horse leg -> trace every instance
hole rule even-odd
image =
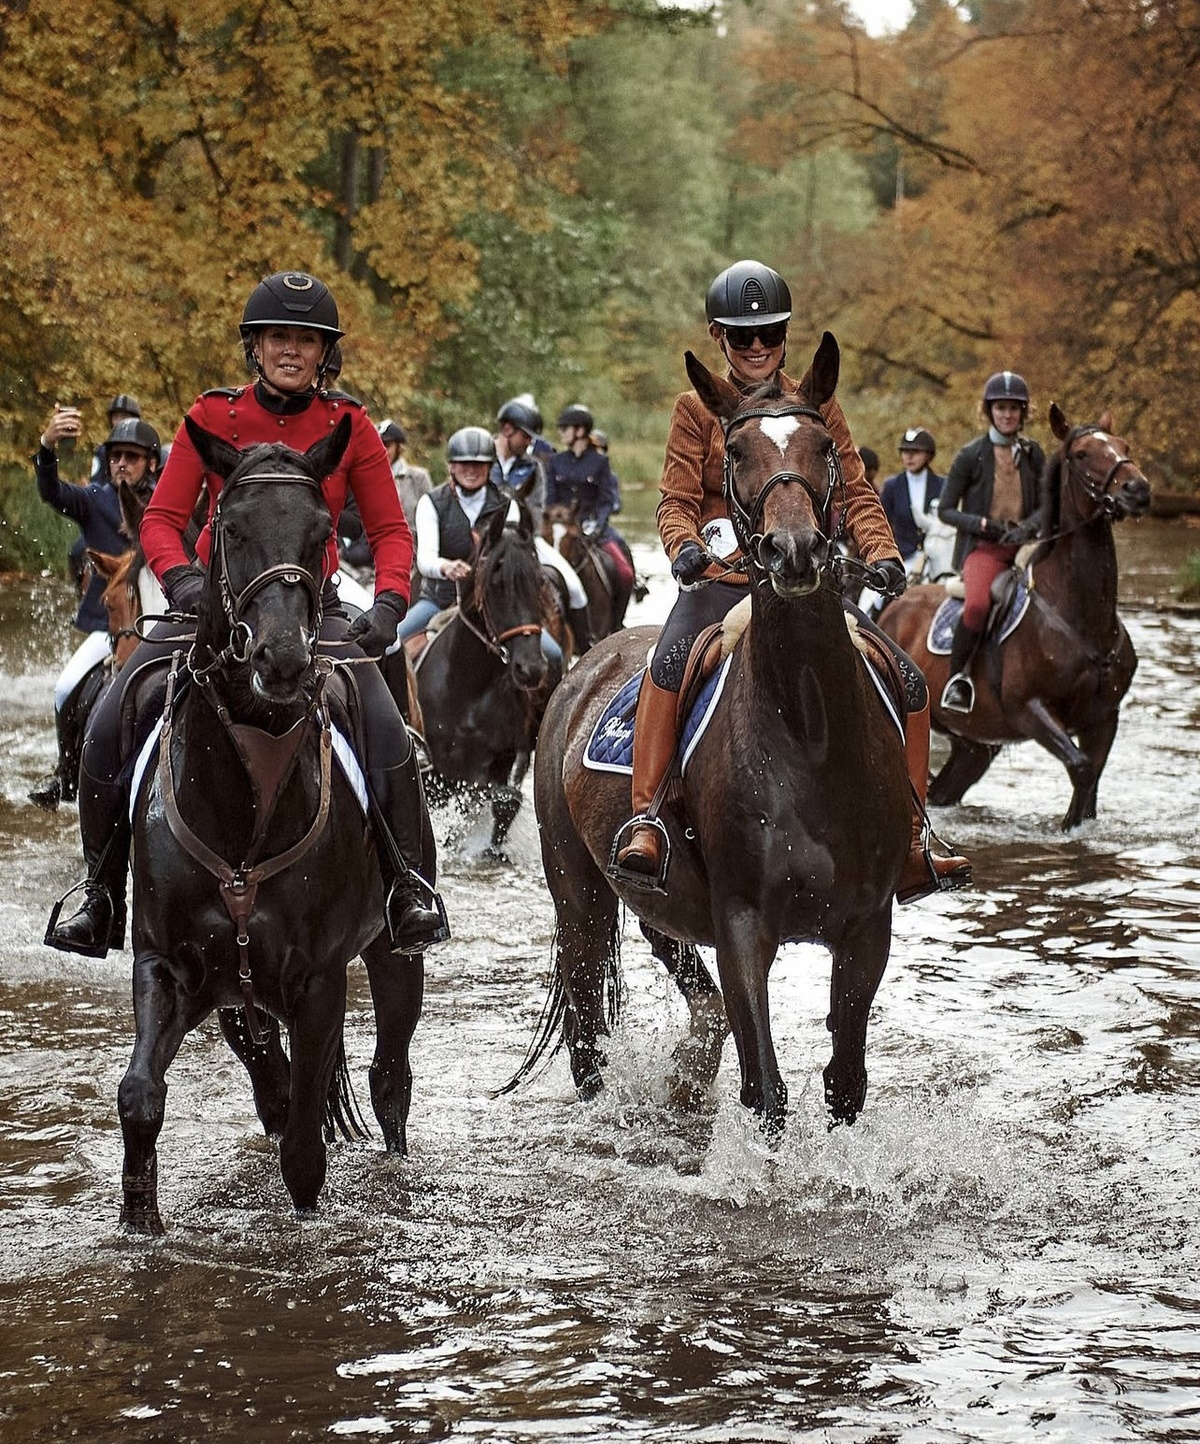
[[[1099,773],[1091,758],[1079,748],[1051,714],[1040,698],[1029,699],[1018,714],[1017,722],[1025,733],[1064,764],[1072,785],[1072,799],[1060,826],[1064,832],[1077,826],[1088,816],[1094,816],[1096,791],[1098,787]],[[1092,809],[1090,813],[1086,810],[1090,799]]]
[[[290,1029],[292,1067],[288,1117],[280,1142],[280,1166],[283,1180],[298,1212],[314,1212],[326,1172],[326,1148],[322,1128],[329,1088],[341,1040],[346,998],[346,972],[343,966],[311,980],[308,987],[297,999]]]
[[[717,962],[726,1011],[737,1048],[742,1077],[741,1102],[759,1116],[764,1133],[772,1143],[778,1142],[786,1121],[788,1092],[779,1070],[771,1033],[767,981],[778,944],[766,934],[756,912],[747,906],[733,903],[724,908],[714,907],[714,914],[721,914],[717,935]]]
[[[123,1193],[120,1226],[138,1234],[161,1235],[164,1230],[157,1203],[157,1167],[156,1144],[163,1123],[167,1090],[165,1076],[186,1034],[196,1026],[210,1009],[176,986],[163,959],[158,954],[141,954],[134,958],[133,997],[136,1028],[135,1042],[129,1066],[118,1088],[118,1110],[124,1142]]]
[[[853,1123],[863,1107],[867,1086],[865,1062],[866,1036],[870,1008],[889,959],[891,936],[891,906],[868,918],[854,933],[848,934],[832,952],[831,987],[831,1008],[826,1024],[833,1037],[832,1059],[824,1071],[825,1095],[833,1123]]]
[[[399,960],[389,952],[385,935],[381,935],[363,951],[373,1001],[376,1029],[376,1047],[369,1074],[373,1110],[383,1134],[386,1151],[402,1155],[407,1155],[406,1125],[410,1107],[413,1077],[409,1057],[409,1046],[422,1010],[424,978],[423,958],[416,954]]]
[[[928,804],[936,806],[946,806],[958,803],[968,789],[980,780],[1002,748],[996,744],[987,744],[950,733],[950,756],[930,783],[927,798]]]
[[[492,835],[487,851],[488,856],[504,860],[503,846],[521,805],[521,788],[530,764],[530,752],[518,752],[505,784],[493,788],[491,800],[493,819]]]
[[[223,1008],[218,1010],[218,1021],[222,1032],[231,1049],[243,1064],[250,1078],[256,1111],[268,1137],[280,1137],[286,1122],[290,1085],[289,1061],[281,1043],[278,1021],[273,1017],[256,1008],[260,1030],[264,1035],[262,1043],[254,1043],[243,1010],[239,1008]]]
[[[719,990],[695,946],[677,941],[641,922],[641,931],[651,945],[652,953],[668,970],[688,1006],[690,1017],[689,1033],[677,1046],[673,1054],[674,1069],[670,1082],[673,1105],[679,1108],[695,1107],[715,1080],[729,1026]]]
[[[1096,726],[1080,729],[1078,736],[1080,749],[1089,759],[1094,775],[1090,790],[1080,798],[1079,821],[1095,818],[1098,798],[1098,786],[1117,732],[1119,717],[1118,709],[1114,706],[1112,713]],[[1064,827],[1076,825],[1064,820]]]

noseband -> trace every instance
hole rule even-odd
[[[724,426],[725,446],[722,492],[738,544],[750,564],[761,568],[756,549],[763,538],[760,528],[767,499],[776,486],[792,483],[799,484],[809,497],[817,522],[818,533],[826,543],[832,542],[830,516],[835,488],[844,491],[844,479],[836,447],[831,448],[827,461],[828,472],[823,496],[813,483],[801,473],[787,469],[774,472],[764,483],[750,508],[745,507],[736,490],[733,461],[728,449],[729,436],[735,428],[747,421],[760,418],[801,417],[825,428],[825,421],[818,410],[797,404],[776,409],[755,408],[740,412],[731,418]]]
[[[221,511],[224,499],[233,489],[259,483],[300,485],[310,488],[324,505],[324,497],[319,483],[311,477],[292,473],[250,473],[226,483],[212,520],[213,556],[223,611],[230,626],[229,657],[235,662],[246,663],[254,638],[253,631],[243,615],[249,603],[265,589],[277,582],[287,586],[301,585],[308,594],[310,624],[308,642],[311,647],[320,632],[323,613],[321,599],[324,573],[320,582],[305,568],[294,563],[280,563],[267,567],[256,575],[237,593],[229,585],[229,570]]]

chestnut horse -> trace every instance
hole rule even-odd
[[[600,640],[618,629],[621,620],[617,615],[619,588],[615,563],[605,547],[586,535],[579,520],[579,505],[577,501],[568,504],[559,503],[546,507],[543,516],[543,535],[565,558],[575,570],[586,593],[588,617],[593,640]]]
[[[949,675],[949,657],[929,651],[930,624],[948,593],[937,584],[913,588],[885,608],[879,623],[918,663],[930,684],[933,726],[950,737],[950,756],[930,785],[928,801],[939,806],[955,803],[981,778],[1004,743],[1032,739],[1063,764],[1072,783],[1072,798],[1061,825],[1067,831],[1096,815],[1098,785],[1116,734],[1120,705],[1137,667],[1136,653],[1117,611],[1117,562],[1112,528],[1116,521],[1145,514],[1150,502],[1149,482],[1128,455],[1126,442],[1111,433],[1112,419],[1107,411],[1093,424],[1072,426],[1056,403],[1050,408],[1050,424],[1061,445],[1046,464],[1053,505],[1049,532],[1033,551],[1028,610],[1002,645],[986,642],[973,669],[977,700],[968,714],[942,710],[939,700]]]
[[[687,372],[700,398],[726,429],[726,501],[752,577],[749,628],[734,645],[720,700],[681,778],[682,810],[663,810],[672,853],[664,894],[633,888],[607,874],[614,835],[631,814],[629,776],[584,768],[584,753],[598,719],[619,688],[643,666],[656,633],[644,627],[617,633],[587,652],[556,691],[547,709],[535,764],[535,792],[545,871],[558,918],[549,1020],[561,1019],[575,1083],[585,1098],[602,1086],[603,1042],[619,997],[617,946],[620,903],[637,913],[661,958],[674,939],[679,961],[695,965],[695,944],[715,946],[721,988],[741,1067],[741,1099],[775,1136],[786,1118],[787,1094],[772,1042],[767,977],[781,942],[819,941],[833,954],[828,1027],[833,1036],[832,1060],[824,1071],[825,1095],[833,1120],[851,1123],[864,1106],[867,1016],[890,954],[892,897],[910,844],[911,798],[900,731],[888,717],[848,629],[834,568],[832,535],[842,476],[836,448],[817,408],[835,392],[840,356],[836,340],[826,332],[799,395],[782,395],[776,385],[746,397],[687,353]],[[694,1094],[714,1078],[725,1030],[707,1047],[713,1012],[703,987],[683,988],[693,1015],[692,1035],[675,1054],[686,1090]],[[532,1049],[518,1079],[551,1043],[548,1027]]]

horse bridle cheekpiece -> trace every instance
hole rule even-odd
[[[247,662],[254,633],[243,615],[250,601],[265,589],[277,582],[290,586],[301,585],[308,593],[310,618],[309,645],[313,645],[320,632],[322,617],[321,595],[324,577],[319,582],[308,570],[294,563],[278,563],[266,568],[251,579],[240,591],[235,593],[228,582],[229,571],[222,520],[222,505],[226,497],[234,491],[252,484],[298,484],[310,487],[324,503],[324,498],[319,482],[306,475],[294,473],[250,473],[229,480],[223,489],[213,516],[212,530],[218,587],[224,613],[231,629],[230,655],[233,662]],[[242,644],[240,652],[237,646],[239,638]]]
[[[825,429],[826,422],[818,410],[798,404],[779,408],[752,408],[735,414],[724,426],[726,446],[723,467],[723,495],[738,544],[751,564],[758,566],[757,548],[763,537],[759,529],[768,496],[778,486],[791,483],[799,484],[809,496],[821,535],[828,542],[832,542],[830,518],[835,490],[844,490],[844,479],[836,447],[832,447],[827,457],[828,472],[823,496],[811,481],[801,473],[787,469],[773,473],[762,486],[751,508],[745,507],[738,495],[734,481],[734,464],[728,448],[729,435],[743,423],[758,418],[800,417],[814,422]]]
[[[1128,455],[1116,456],[1102,480],[1093,479],[1085,468],[1076,468],[1075,459],[1071,454],[1071,448],[1081,437],[1090,435],[1108,437],[1109,433],[1096,426],[1080,426],[1073,429],[1064,444],[1063,453],[1066,476],[1078,482],[1087,496],[1098,508],[1097,516],[1102,513],[1111,518],[1116,518],[1118,509],[1116,500],[1110,493],[1110,489],[1120,469],[1133,463]]]

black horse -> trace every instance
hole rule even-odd
[[[470,577],[461,584],[459,607],[420,655],[416,667],[419,700],[434,777],[430,779],[430,795],[437,798],[439,781],[445,791],[476,788],[490,798],[493,820],[489,851],[499,855],[520,805],[521,791],[548,698],[562,673],[542,652],[541,632],[551,606],[534,544],[531,518],[522,498],[516,496],[518,523],[509,524],[504,511],[497,511],[477,542]]]
[[[279,1131],[282,1177],[298,1210],[315,1208],[327,1167],[322,1122],[341,1047],[348,960],[360,953],[366,962],[376,1010],[378,1044],[372,1074],[372,1098],[388,1147],[402,1152],[411,1085],[407,1048],[420,1013],[423,973],[420,960],[392,958],[383,928],[382,887],[369,822],[343,769],[335,764],[330,695],[335,664],[318,656],[323,568],[331,521],[319,484],[336,467],[350,438],[348,420],[304,455],[281,445],[257,446],[242,453],[187,420],[189,435],[208,468],[226,480],[212,526],[212,551],[190,658],[172,673],[156,766],[147,770],[135,814],[133,932],[136,1042],[117,1097],[125,1145],[123,1224],[139,1232],[162,1232],[157,1204],[156,1141],[164,1119],[165,1074],[182,1041],[212,1010],[242,1007],[240,1028],[223,1012],[222,1028],[250,1069],[258,1111],[269,1131]],[[260,1032],[261,1010],[287,1025],[290,1066],[270,1029]],[[173,682],[189,678],[180,696]]]

